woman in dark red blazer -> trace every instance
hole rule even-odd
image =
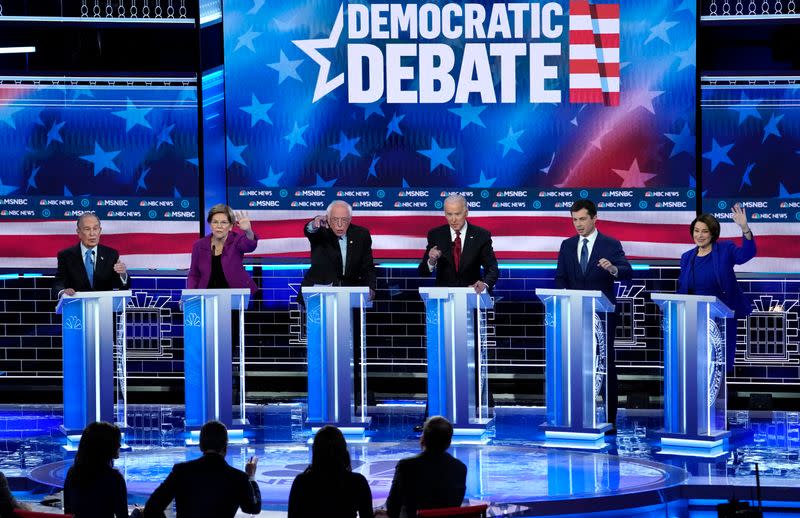
[[[224,204],[217,204],[210,209],[207,220],[212,230],[211,234],[200,239],[193,246],[190,267],[187,280],[187,288],[192,289],[249,288],[253,295],[257,290],[257,286],[245,270],[243,264],[243,254],[255,251],[257,244],[257,238],[252,229],[250,220],[245,212],[234,213],[230,207]],[[233,229],[238,225],[238,231]]]

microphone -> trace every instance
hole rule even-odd
[[[211,246],[212,252],[212,256],[215,256],[216,254],[215,250],[215,246],[213,243]]]

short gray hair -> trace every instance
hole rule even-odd
[[[444,200],[444,204],[451,203],[460,202],[465,209],[468,209],[467,199],[461,194],[451,194]]]
[[[76,224],[79,229],[81,228],[81,224],[84,219],[88,217],[93,217],[97,219],[98,223],[98,225],[102,225],[99,217],[96,213],[89,211],[88,211],[81,214]]]
[[[327,206],[326,213],[329,217],[333,208],[338,205],[342,205],[346,207],[348,212],[348,217],[352,218],[352,206],[343,200],[334,200]]]

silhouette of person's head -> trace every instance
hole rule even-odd
[[[432,416],[425,422],[420,443],[424,451],[435,453],[444,453],[450,446],[453,434],[453,426],[447,419],[441,416]]]

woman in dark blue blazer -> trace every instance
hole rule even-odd
[[[690,233],[697,246],[682,254],[678,293],[715,296],[735,312],[735,319],[743,318],[751,313],[751,305],[745,297],[735,277],[734,266],[745,263],[756,256],[756,247],[753,234],[748,225],[745,210],[737,204],[732,209],[733,221],[740,227],[743,233],[742,247],[738,247],[733,241],[718,241],[720,233],[720,223],[712,214],[701,214],[690,224]],[[728,372],[732,372],[736,341],[736,321],[729,320],[727,324],[726,342],[727,346],[726,365]]]

